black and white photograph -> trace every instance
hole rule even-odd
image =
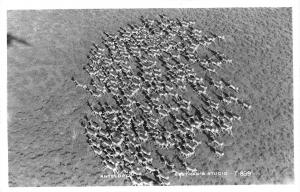
[[[6,9],[7,65],[7,163],[8,187],[58,187],[155,186],[258,185],[290,185],[295,183],[294,124],[293,69],[293,39],[293,21],[294,7],[231,7],[191,8],[122,8],[68,9]]]

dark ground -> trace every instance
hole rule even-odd
[[[196,156],[192,157],[192,164],[201,171],[228,171],[229,176],[207,176],[171,178],[171,184],[252,184],[287,183],[292,182],[294,178],[293,132],[292,61],[292,17],[290,8],[257,8],[253,9],[171,9],[153,10],[149,9],[131,10],[70,10],[40,11],[8,11],[8,33],[19,40],[12,39],[8,46],[8,134],[9,186],[74,186],[97,185],[123,185],[123,179],[101,179],[99,176],[102,172],[97,159],[88,145],[79,121],[88,108],[84,105],[88,95],[84,90],[76,89],[71,79],[73,75],[82,80],[86,77],[81,67],[87,62],[86,56],[93,42],[100,42],[101,31],[116,32],[119,27],[124,26],[128,23],[139,23],[138,18],[142,15],[153,18],[159,13],[164,13],[171,17],[190,19],[195,19],[200,29],[226,36],[227,40],[222,45],[222,51],[234,61],[234,67],[227,68],[228,74],[241,89],[244,96],[249,100],[253,107],[251,111],[245,111],[242,115],[243,123],[235,124],[234,135],[226,149],[225,156],[220,160],[216,159],[206,147],[200,147]],[[235,170],[250,170],[253,175],[246,177],[233,175]]]

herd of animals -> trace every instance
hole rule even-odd
[[[131,24],[119,30],[117,34],[104,33],[101,45],[94,44],[88,56],[89,61],[83,68],[89,76],[89,82],[85,84],[71,77],[76,86],[84,89],[91,94],[93,99],[87,103],[90,110],[81,123],[85,130],[88,142],[97,157],[101,160],[104,169],[109,169],[114,174],[126,174],[129,182],[133,185],[170,185],[170,178],[181,173],[192,172],[197,172],[197,168],[191,166],[187,160],[194,155],[202,144],[208,147],[213,154],[220,159],[224,154],[224,143],[219,139],[226,135],[232,135],[233,123],[241,120],[241,116],[230,109],[236,106],[243,109],[250,109],[252,106],[239,97],[239,89],[229,81],[223,78],[218,74],[218,70],[224,65],[232,65],[232,61],[220,52],[212,48],[212,45],[224,40],[224,36],[219,36],[209,32],[207,34],[196,28],[196,22],[170,18],[165,15],[160,15],[155,19],[140,17],[141,25]],[[197,96],[195,100],[191,95]],[[207,52],[204,56],[203,49]]]

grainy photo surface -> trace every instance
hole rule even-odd
[[[293,182],[294,176],[292,45],[292,8],[234,8],[212,9],[110,9],[88,10],[7,10],[8,108],[8,133],[9,187],[38,186],[102,186],[135,185],[203,185],[254,184],[285,184]]]

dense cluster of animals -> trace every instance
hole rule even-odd
[[[249,109],[250,105],[238,97],[239,89],[230,82],[221,77],[216,72],[224,65],[233,63],[225,55],[211,48],[211,45],[225,38],[212,33],[206,34],[195,27],[195,22],[176,19],[171,19],[165,15],[160,15],[158,19],[141,18],[142,25],[130,25],[119,30],[117,34],[106,34],[101,45],[95,44],[88,57],[89,63],[82,68],[88,73],[90,80],[89,84],[82,84],[72,77],[76,85],[86,90],[93,96],[94,100],[88,103],[91,112],[82,123],[85,128],[89,144],[93,150],[101,160],[104,166],[116,174],[128,174],[130,182],[134,185],[170,185],[169,176],[183,172],[197,172],[196,168],[187,163],[187,159],[195,154],[199,145],[203,142],[218,158],[223,156],[224,143],[218,139],[225,134],[232,135],[233,121],[242,119],[239,115],[230,110],[230,106],[234,105]],[[201,141],[198,134],[203,135],[206,139]],[[208,52],[203,56],[200,49]],[[197,96],[196,100],[189,97],[191,95]]]

